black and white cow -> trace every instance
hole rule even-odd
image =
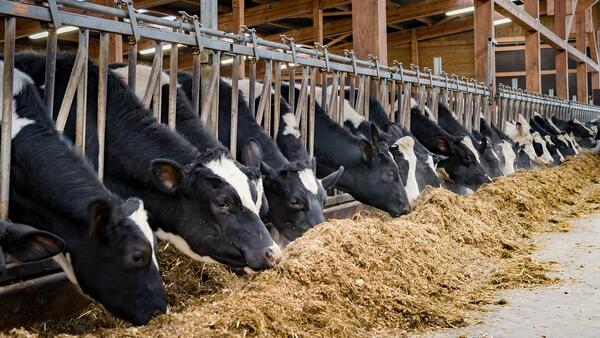
[[[322,176],[326,176],[337,170],[340,166],[344,166],[344,172],[337,183],[336,187],[349,194],[362,203],[373,206],[387,212],[393,217],[397,217],[408,212],[410,208],[408,199],[400,176],[398,167],[394,161],[387,144],[380,134],[378,128],[372,123],[367,137],[360,137],[352,134],[329,118],[323,109],[315,100],[315,153],[317,160],[317,173]],[[297,98],[301,90],[288,84],[282,84],[281,96],[288,97],[290,90],[294,90]]]
[[[96,300],[112,313],[135,324],[145,324],[153,317],[166,311],[167,305],[155,255],[155,240],[148,224],[146,212],[140,199],[122,200],[107,189],[98,179],[95,172],[88,164],[54,128],[54,122],[50,119],[31,78],[15,68],[14,87],[14,109],[12,123],[12,135],[10,217],[13,221],[32,225],[61,237],[66,242],[66,254],[55,258],[67,274],[70,280],[78,285],[83,293]],[[4,67],[0,61],[0,70]]]
[[[533,118],[530,121],[530,125],[533,130],[539,132],[543,136],[546,141],[551,140],[556,147],[559,152],[564,156],[573,156],[578,153],[573,144],[566,138],[564,133],[560,133],[556,131],[553,127],[548,124],[544,118],[539,115],[540,114],[535,113]]]
[[[483,184],[491,182],[491,179],[485,170],[477,160],[475,150],[468,146],[464,136],[460,137],[453,136],[444,130],[434,121],[420,111],[415,104],[411,109],[411,132],[429,151],[448,157],[439,161],[437,165],[437,171],[445,186],[458,193],[467,193],[476,189]]]
[[[586,148],[592,148],[596,146],[594,139],[595,133],[588,127],[583,123],[576,119],[569,121],[563,120],[553,116],[551,119],[551,121],[556,128],[570,135],[581,147]]]
[[[141,196],[151,215],[149,221],[158,238],[172,243],[181,251],[195,260],[221,263],[233,268],[259,270],[272,267],[281,259],[281,249],[272,240],[265,226],[260,219],[257,204],[258,194],[249,177],[243,174],[225,150],[217,149],[201,153],[181,136],[155,120],[150,111],[144,108],[136,96],[122,81],[120,77],[109,71],[107,103],[105,159],[105,181],[110,189],[124,196]],[[97,144],[96,123],[97,117],[98,67],[91,61],[88,65],[87,112],[87,154],[91,160],[97,157]],[[75,59],[73,54],[60,53],[57,57],[54,115],[58,113]],[[31,74],[38,86],[43,85],[45,69],[45,55],[30,53],[19,53],[15,61],[18,67]],[[64,134],[74,139],[75,109],[73,104]]]
[[[531,128],[527,120],[520,114],[519,114],[517,122],[507,121],[505,124],[505,132],[514,142],[524,146],[524,150],[530,158],[533,166],[538,168],[541,167],[548,166],[554,163],[554,160],[547,148],[545,141],[538,132],[531,132]]]
[[[497,129],[492,127],[484,118],[480,118],[480,134],[485,137],[490,141],[499,157],[500,163],[500,170],[504,176],[514,174],[517,160],[518,148],[507,136],[498,134]]]
[[[492,148],[492,146],[485,137],[479,141],[464,127],[457,121],[454,115],[445,105],[440,103],[438,106],[438,125],[451,134],[457,137],[463,137],[463,142],[471,151],[475,156],[476,161],[482,165],[490,177],[494,178],[502,175],[499,158]]]
[[[46,231],[39,230],[27,225],[0,221],[0,276],[4,272],[7,259],[20,262],[32,262],[58,255],[64,251],[65,245],[64,241],[57,236]]]
[[[533,168],[532,164],[531,159],[525,150],[525,146],[513,141],[513,140],[495,125],[491,125],[491,135],[494,135],[499,138],[510,143],[516,156],[516,159],[514,165],[514,169],[531,169]]]

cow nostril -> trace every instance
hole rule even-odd
[[[281,251],[280,247],[276,244],[275,244],[265,249],[265,258],[268,266],[271,267],[275,266],[276,264],[280,262],[281,258]]]

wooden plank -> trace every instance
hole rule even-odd
[[[313,12],[312,11],[313,19],[313,41],[323,44],[323,11],[320,7],[320,0],[313,0],[312,6]]]
[[[540,37],[538,31],[527,31],[525,34],[525,55],[526,77],[526,90],[534,92],[541,93],[541,81],[540,46]],[[527,13],[538,20],[539,20],[539,2],[536,0],[525,0],[525,9]]]
[[[419,59],[417,34],[416,29],[412,29],[411,32],[411,62],[416,65],[420,64],[419,63]]]
[[[555,82],[556,80],[556,96],[567,99],[569,95],[568,92],[569,88],[568,81],[568,53],[564,50],[558,50],[555,55],[556,73]],[[563,40],[567,37],[566,26],[566,4],[564,0],[549,0],[554,2],[554,8],[555,12],[554,21],[554,27],[555,33]]]
[[[233,32],[237,34],[241,34],[241,26],[245,24],[245,0],[232,0],[232,16]],[[239,65],[239,76],[243,78],[245,77],[245,58],[240,56],[239,60],[240,64]]]
[[[587,65],[585,62],[577,62],[577,100],[583,103],[587,103],[588,100]],[[577,28],[576,48],[583,53],[586,53],[586,43],[585,20],[585,12],[577,12],[575,15],[575,24]]]
[[[494,0],[475,0],[474,4],[475,6],[473,25],[474,25],[474,47],[475,69],[475,79],[482,82],[487,81],[489,71],[494,71],[493,65],[489,65],[488,48],[488,39],[494,39],[494,33],[493,19],[494,11]]]
[[[526,72],[524,71],[510,71],[508,72],[496,72],[496,77],[517,77],[526,76]],[[541,71],[541,75],[555,75],[557,70],[553,69],[551,70],[543,70]],[[569,72],[571,74],[576,74],[576,69],[570,69]]]
[[[353,47],[359,59],[367,59],[368,54],[372,54],[379,57],[381,64],[387,64],[387,42],[386,19],[386,0],[352,0],[353,16],[352,15],[353,38]]]
[[[577,3],[576,8],[576,12],[583,12],[590,8],[599,1],[597,0],[579,0]]]

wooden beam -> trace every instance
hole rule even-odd
[[[432,27],[434,23],[434,21],[432,19],[428,18],[417,18],[417,21],[421,22],[427,25],[428,27]]]
[[[344,16],[348,16],[352,15],[352,11],[339,11],[337,12],[327,12],[323,13],[323,16],[327,17]]]
[[[410,21],[420,18],[443,13],[450,10],[472,6],[474,0],[435,0],[433,1],[424,1],[403,5],[394,6],[389,8],[386,15],[388,24]],[[338,36],[342,34],[352,33],[352,19],[348,18],[332,20],[324,24],[324,37],[331,37]],[[297,42],[305,42],[312,41],[313,37],[312,26],[264,36],[266,40],[279,41],[279,35],[284,34],[288,36],[293,36]],[[326,7],[325,0],[321,0],[321,8]],[[332,3],[333,0],[326,0]]]
[[[353,12],[352,19],[353,48],[356,53],[358,58],[366,59],[368,54],[372,54],[380,58],[380,64],[387,64],[387,42],[386,19],[386,0],[353,0],[352,3]]]
[[[487,82],[489,72],[494,73],[495,69],[494,63],[490,64],[488,53],[488,39],[493,39],[495,35],[494,32],[493,18],[494,14],[494,0],[475,0],[474,5],[475,8],[473,20],[474,32],[474,48],[475,70],[475,79],[483,82]],[[493,75],[491,79],[495,79]],[[493,56],[493,51],[491,51]]]
[[[534,92],[541,93],[541,77],[540,54],[540,38],[539,33],[536,29],[535,31],[525,31],[525,55],[526,77],[526,90]],[[538,0],[525,0],[525,9],[527,13],[538,20],[539,20],[539,4]]]
[[[417,40],[420,41],[427,40],[449,35],[465,32],[473,30],[473,17],[464,17],[466,18],[459,19],[441,24],[435,24],[432,28],[424,27],[420,27],[416,28]],[[412,35],[411,31],[404,30],[404,31],[395,32],[388,34],[388,46],[393,46],[411,43]]]
[[[567,51],[563,49],[564,50],[557,50],[555,56],[556,74],[555,78],[556,84],[556,95],[567,100],[569,95],[568,74],[568,56]],[[566,25],[566,2],[563,0],[548,0],[550,1],[554,1],[554,9],[555,13],[554,20],[554,30],[556,34],[560,39],[565,40],[567,36]]]
[[[245,24],[245,0],[232,0],[232,18],[233,32],[237,34],[241,34],[241,26]],[[241,77],[245,77],[245,58],[241,56],[240,60],[239,75]]]
[[[592,7],[592,6],[598,2],[598,0],[579,0],[576,7],[576,12],[583,12]]]
[[[417,33],[416,29],[413,28],[411,31],[411,63],[418,65],[419,63],[418,42],[417,37]]]
[[[577,62],[577,100],[583,103],[587,103],[588,99],[587,64],[586,62]],[[585,20],[585,12],[577,12],[575,15],[575,24],[577,27],[577,31],[576,46],[579,51],[586,54],[586,43]]]
[[[526,71],[511,71],[507,72],[496,72],[496,77],[517,77],[526,76]],[[543,70],[541,71],[541,75],[555,75],[557,70],[553,69],[551,70]],[[569,70],[569,73],[574,74],[577,72],[576,69],[573,69]]]
[[[343,34],[338,37],[334,38],[334,39],[327,43],[327,47],[330,48],[332,47],[343,40],[351,36],[353,34]]]
[[[323,11],[320,7],[320,0],[313,0],[312,6],[313,10],[312,15],[313,13],[313,41],[323,44],[324,40],[323,33]]]

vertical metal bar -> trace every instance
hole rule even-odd
[[[328,112],[330,117],[335,121],[337,121],[338,93],[338,86],[339,76],[338,72],[334,72],[332,82],[331,87],[331,92],[326,89],[330,87],[323,87],[323,91],[326,92],[329,97],[328,103],[327,105],[329,108]]]
[[[344,108],[345,96],[345,80],[346,74],[343,72],[341,72],[339,82],[339,96],[338,100],[337,119],[338,124],[343,125],[345,118],[344,112],[345,112]]]
[[[201,104],[200,105],[201,83],[201,74],[202,58],[201,53],[197,52],[193,54],[193,64],[192,87],[192,105],[194,113],[198,115],[200,114],[200,110]]]
[[[56,68],[57,40],[57,33],[55,29],[48,30],[46,57],[46,64],[44,88],[44,102],[48,111],[48,113],[51,118],[53,117],[54,103],[55,74]]]
[[[265,74],[269,74],[268,80],[264,85],[267,89],[266,94],[267,104],[265,108],[264,124],[265,130],[270,136],[275,136],[277,132],[275,129],[271,135],[272,122],[271,117],[272,119],[272,89],[271,91],[272,85],[272,60],[266,60],[265,65]]]
[[[163,41],[157,41],[156,44],[154,57],[157,61],[157,65],[158,73],[156,77],[156,84],[154,87],[154,92],[152,100],[153,102],[153,114],[156,120],[160,123],[161,121],[162,94],[162,72],[163,56]]]
[[[256,74],[256,60],[252,59],[249,64],[250,73],[249,92],[249,102],[248,102],[250,110],[253,116],[255,116],[256,112],[255,107],[255,96]]]
[[[349,96],[351,106],[354,107],[355,107],[356,97],[355,89],[356,77],[354,76],[350,76],[350,98]]]
[[[0,144],[1,142],[0,153],[0,162],[1,166],[0,177],[0,219],[5,220],[8,218],[9,199],[10,191],[9,187],[10,183],[11,153],[12,125],[12,112],[17,108],[12,106],[14,105],[13,92],[14,68],[15,40],[16,34],[15,30],[16,24],[16,17],[5,17],[4,45],[3,94],[2,114]]]
[[[230,128],[230,152],[235,160],[237,156],[237,145],[238,123],[238,84],[240,73],[240,63],[241,59],[240,55],[236,55],[233,57],[232,74],[232,90],[231,105]]]
[[[216,51],[213,56],[213,73],[215,77],[212,103],[211,116],[211,121],[212,135],[216,138],[218,138],[218,131],[219,123],[218,119],[219,115],[219,91],[220,87],[219,85],[220,73],[221,51]]]
[[[304,94],[301,99],[302,111],[300,121],[301,129],[301,133],[304,146],[306,147],[308,143],[308,130],[307,126],[308,122],[307,117],[308,108],[307,110],[308,102],[308,86],[309,78],[308,67],[304,66],[302,69],[302,73],[303,81],[302,86]]]
[[[281,101],[281,70],[282,62],[275,62],[274,87],[274,96],[273,119],[273,123],[274,127],[273,138],[275,141],[279,130],[279,122],[281,113],[280,109]],[[293,88],[289,89],[293,91]]]
[[[270,85],[272,73],[272,60],[265,60],[265,69],[263,85],[261,92],[260,97],[259,103],[256,112],[256,120],[259,125],[263,125],[263,128],[267,126],[264,120],[266,110],[271,104],[269,96],[270,90],[271,89]]]
[[[397,109],[397,103],[398,101],[396,97],[397,96],[396,92],[397,88],[397,84],[395,80],[391,80],[391,86],[390,103],[390,107],[388,117],[392,122],[395,122],[395,113]]]
[[[290,89],[288,95],[288,102],[290,106],[292,109],[296,106],[295,99],[295,65],[291,68],[288,64],[289,79],[289,83]]]
[[[314,156],[314,146],[315,142],[314,138],[315,124],[315,96],[317,76],[317,68],[313,67],[311,70],[311,79],[310,96],[309,107],[308,130],[309,128],[308,137],[308,150],[311,160]]]
[[[83,52],[84,63],[82,72],[77,87],[77,104],[76,125],[75,144],[81,153],[85,154],[86,125],[87,87],[88,63],[88,52],[89,30],[85,29],[79,29],[79,47]]]
[[[369,120],[369,108],[370,88],[370,77],[365,75],[364,80],[365,84],[364,85],[365,89],[364,90],[364,96],[365,94],[364,101],[364,107],[363,114],[366,120]]]
[[[403,98],[403,103],[402,115],[403,117],[401,126],[402,125],[406,130],[410,130],[411,126],[411,95],[412,87],[411,83],[404,83]]]
[[[321,83],[322,89],[321,98],[322,108],[326,114],[328,114],[328,110],[329,108],[327,104],[327,91],[326,91],[328,79],[328,74],[326,71],[322,71],[322,76]]]
[[[168,126],[174,131],[176,127],[176,117],[177,95],[177,81],[178,59],[178,47],[176,43],[172,43],[169,58],[170,65],[169,70],[170,70],[169,77],[170,77],[169,84],[168,112]]]
[[[137,45],[134,40],[128,43],[128,85],[131,90],[135,92],[136,88],[136,81],[137,59]]]
[[[99,73],[98,82],[97,122],[98,148],[98,175],[101,181],[104,175],[105,141],[106,112],[107,100],[108,65],[109,61],[109,33],[104,32],[100,32],[99,40],[100,46],[98,64]]]

